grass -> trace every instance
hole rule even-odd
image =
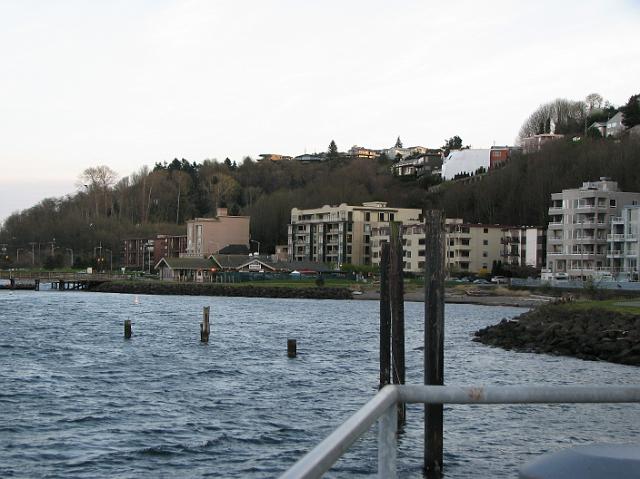
[[[610,299],[608,300],[579,300],[564,304],[562,307],[573,311],[579,311],[591,309],[599,309],[621,313],[640,315],[640,299]]]

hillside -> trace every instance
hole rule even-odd
[[[261,251],[273,251],[276,244],[285,243],[291,207],[309,208],[344,202],[354,204],[372,200],[386,201],[392,206],[443,208],[448,217],[458,217],[470,222],[510,224],[546,225],[550,194],[566,188],[576,188],[583,182],[606,176],[618,181],[623,190],[640,192],[640,142],[629,139],[620,141],[587,139],[581,142],[557,141],[536,154],[516,157],[503,168],[489,173],[476,183],[445,183],[438,193],[428,193],[422,182],[393,177],[388,161],[340,158],[316,164],[301,164],[295,161],[255,162],[247,158],[239,165],[206,160],[199,164],[176,160],[168,164],[157,164],[153,171],[144,169],[117,182],[109,176],[108,167],[99,167],[82,176],[87,188],[62,198],[48,198],[33,207],[9,217],[0,231],[0,244],[8,244],[8,256],[0,259],[2,266],[15,266],[16,249],[24,249],[21,260],[26,265],[31,263],[31,250],[36,251],[35,263],[46,260],[53,241],[58,264],[66,263],[62,257],[72,248],[77,264],[90,263],[94,249],[99,244],[111,250],[116,264],[121,248],[121,240],[128,237],[146,237],[156,234],[185,234],[184,221],[191,218],[213,216],[218,206],[228,208],[230,214],[251,215],[251,238],[261,243]]]

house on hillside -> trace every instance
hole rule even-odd
[[[355,158],[374,159],[380,157],[380,152],[376,150],[360,147],[354,144],[348,152],[351,158]]]
[[[294,160],[297,161],[304,163],[312,163],[324,161],[326,159],[324,154],[306,154],[305,152],[305,154],[294,157]]]
[[[267,153],[263,154],[260,154],[259,156],[260,158],[256,160],[258,161],[276,161],[291,160],[294,158],[290,156],[272,153]]]
[[[452,150],[443,162],[441,175],[444,180],[449,180],[453,179],[458,175],[466,173],[472,175],[480,168],[484,168],[485,171],[489,169],[491,163],[490,158],[491,149],[464,149],[462,150]]]
[[[520,146],[522,147],[524,155],[535,152],[540,151],[544,145],[550,142],[558,140],[564,138],[564,135],[560,134],[550,133],[543,133],[520,139]]]
[[[626,129],[622,122],[624,117],[622,112],[617,112],[612,118],[607,121],[606,128],[606,134],[603,136],[608,137],[619,138],[623,134]]]
[[[442,150],[438,149],[432,149],[420,155],[404,159],[392,165],[391,170],[395,176],[421,176],[425,174],[432,174],[436,171],[440,171],[443,162],[442,155]]]

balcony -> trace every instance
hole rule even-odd
[[[550,207],[548,212],[550,215],[557,214],[562,214],[564,211],[565,210],[561,207],[557,207],[551,206],[553,207]]]
[[[561,237],[549,237],[548,240],[549,243],[558,243],[563,241],[563,238]]]
[[[623,217],[619,216],[614,216],[616,217],[611,217],[611,222],[615,224],[624,224],[625,222]]]
[[[620,250],[612,250],[608,252],[607,253],[607,258],[622,258],[623,256],[623,252]]]

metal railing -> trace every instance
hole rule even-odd
[[[385,387],[359,410],[282,475],[281,479],[320,478],[347,450],[362,435],[378,420],[379,425],[378,432],[378,478],[396,478],[397,438],[397,403],[452,404],[504,404],[561,403],[629,403],[640,402],[640,386],[490,386],[486,387],[390,385]]]

